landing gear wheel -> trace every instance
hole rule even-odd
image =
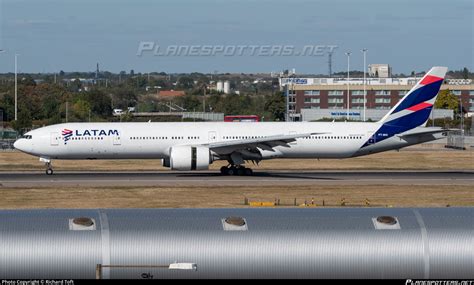
[[[248,168],[245,168],[244,172],[246,176],[252,176],[253,174],[253,173],[252,169]]]
[[[46,174],[48,175],[52,175],[53,173],[53,169],[52,168],[48,168],[47,170],[46,168]]]
[[[239,176],[243,176],[245,173],[245,169],[242,167],[238,167],[240,168],[237,168],[236,174]]]
[[[236,169],[233,167],[231,167],[227,169],[227,174],[231,176],[236,174]]]
[[[226,175],[230,174],[227,172],[229,172],[229,168],[225,166],[224,166],[220,168],[220,171],[222,175]]]
[[[229,165],[227,166],[222,166],[220,169],[220,171],[221,175],[238,176],[252,176],[253,174],[253,170],[249,168],[247,168],[241,165],[233,165],[229,163]]]

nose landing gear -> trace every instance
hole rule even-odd
[[[50,161],[45,163],[46,169],[46,171],[45,171],[47,175],[53,175],[53,171],[54,173],[51,162]]]
[[[51,165],[49,164],[47,167],[46,171],[45,171],[47,175],[53,175],[53,169]]]
[[[53,169],[52,164],[50,159],[46,158],[40,158],[40,161],[45,163],[45,167],[46,167],[45,173],[48,175],[53,175]]]

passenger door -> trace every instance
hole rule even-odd
[[[217,140],[217,133],[214,131],[209,131],[208,136],[208,142],[211,143],[216,142]]]
[[[57,133],[51,133],[50,136],[50,142],[51,146],[58,146],[59,144],[59,134]]]
[[[121,140],[120,135],[116,136],[113,136],[113,145],[116,146],[120,146],[121,144]]]

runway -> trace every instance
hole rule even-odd
[[[0,188],[66,187],[97,187],[106,186],[110,187],[153,186],[160,186],[164,187],[177,186],[191,187],[196,186],[228,187],[249,186],[333,185],[470,185],[474,185],[474,171],[336,171],[303,171],[288,170],[284,171],[256,171],[253,176],[222,176],[216,171],[192,172],[175,172],[171,171],[149,172],[64,172],[58,171],[51,176],[46,175],[42,172],[0,172]]]

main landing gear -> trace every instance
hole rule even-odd
[[[228,165],[230,166],[225,166],[221,167],[220,171],[222,175],[228,175],[247,176],[251,176],[254,174],[253,173],[252,169],[244,167],[245,166],[235,165]]]

